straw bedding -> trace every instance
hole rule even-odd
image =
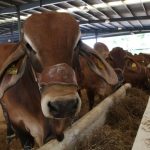
[[[127,91],[127,95],[125,98],[121,99],[121,102],[112,107],[108,113],[107,116],[106,124],[102,127],[95,129],[94,133],[93,133],[92,137],[87,137],[82,144],[79,142],[77,146],[74,148],[77,150],[131,150],[132,145],[134,141],[141,119],[147,103],[148,99],[148,94],[140,89],[132,88]],[[0,122],[0,150],[5,150],[7,149],[6,136],[6,128],[4,124]],[[80,114],[80,117],[84,115],[84,114],[88,112],[88,103],[87,98],[85,94],[85,91],[82,92],[82,97],[83,101],[82,110]],[[13,150],[20,150],[21,148],[20,143],[18,139],[14,139],[14,140],[11,144],[10,149]],[[95,105],[101,101],[97,97]]]

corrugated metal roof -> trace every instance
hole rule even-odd
[[[82,37],[86,37],[103,36],[109,36],[125,34],[129,34],[135,32],[135,33],[148,32],[150,31],[150,0],[121,0],[123,1],[117,0],[60,0],[20,0],[5,0],[0,2],[0,41],[5,41],[9,38],[13,41],[18,40],[17,23],[17,16],[16,7],[20,7],[20,16],[22,24],[27,17],[34,13],[39,13],[47,11],[67,12],[71,14],[80,22],[80,26],[82,33]]]

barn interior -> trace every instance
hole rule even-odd
[[[150,7],[150,2],[147,0],[136,0],[132,1],[128,0],[121,1],[117,0],[75,0],[63,0],[61,1],[53,0],[6,0],[4,1],[0,1],[0,42],[5,42],[12,41],[14,42],[19,40],[19,35],[21,31],[19,29],[24,21],[31,15],[34,13],[39,13],[47,11],[67,12],[72,14],[80,24],[82,34],[82,38],[92,38],[121,35],[143,33],[150,32],[150,23],[149,19],[150,11],[149,13]]]
[[[123,36],[130,35],[132,40],[132,36],[139,35],[150,34],[150,0],[60,0],[0,0],[0,43],[16,43],[22,39],[22,27],[25,20],[33,14],[36,13],[50,12],[52,11],[69,13],[69,14],[73,15],[79,24],[81,32],[81,36],[82,40],[88,43],[93,46],[95,42],[97,42],[102,38],[113,38]],[[81,143],[77,146],[77,150],[92,150],[97,150],[102,147],[106,150],[130,150],[132,147],[141,120],[147,104],[150,90],[143,90],[136,88],[131,88],[131,90],[128,90],[127,96],[122,100],[124,104],[119,104],[115,107],[111,109],[106,122],[105,126],[101,128],[97,128],[93,136],[89,139],[87,139],[87,142]],[[0,114],[1,121],[0,122],[0,149],[8,149],[6,141],[6,129],[4,119]],[[87,98],[85,92],[83,91],[84,106],[82,111],[80,117],[88,112],[87,104],[88,106]],[[17,150],[22,149],[17,138],[12,143],[11,148]],[[150,54],[150,47],[149,43],[146,44],[149,46],[144,49],[139,48],[141,53],[143,51]],[[129,108],[134,110],[135,112],[128,112]],[[123,139],[124,135],[130,138],[126,139]],[[101,101],[97,100],[95,105]],[[139,111],[139,115],[134,113]],[[100,137],[102,141],[97,140]],[[135,101],[131,102],[132,98]],[[121,47],[123,45],[116,45]],[[122,105],[124,106],[122,110]],[[97,132],[100,131],[100,134]],[[136,45],[136,41],[134,44]],[[119,114],[121,111],[121,115]],[[110,118],[114,118],[111,120]],[[125,120],[122,118],[126,118]]]

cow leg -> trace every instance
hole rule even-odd
[[[95,92],[91,89],[87,89],[86,91],[88,99],[89,105],[89,110],[91,110],[92,109],[94,104],[94,100]]]
[[[80,97],[82,96],[81,93],[81,89],[80,90],[79,88],[78,93]]]
[[[15,135],[11,122],[9,118],[9,116],[5,107],[3,103],[1,103],[2,108],[4,117],[7,125],[7,139],[8,145],[10,143],[15,136]]]
[[[10,120],[8,124],[7,122],[7,139],[8,145],[10,143],[15,136],[15,134],[12,126]]]
[[[34,139],[29,133],[18,128],[16,128],[17,135],[19,138],[22,146],[24,150],[31,150],[33,148],[34,144]]]

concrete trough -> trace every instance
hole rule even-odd
[[[150,96],[148,102],[148,103],[142,118],[137,134],[133,145],[132,150],[150,150]]]
[[[77,121],[69,128],[65,131],[65,137],[63,141],[61,142],[56,141],[58,140],[52,140],[46,144],[42,146],[39,150],[71,150],[75,149],[76,146],[79,141],[82,142],[85,138],[86,137],[90,135],[94,130],[96,128],[104,125],[106,118],[107,113],[110,108],[116,103],[120,101],[120,99],[126,96],[126,90],[129,88],[131,88],[131,84],[127,83],[126,83],[115,92],[111,95],[106,98],[99,104],[93,109]]]
[[[3,114],[3,112],[0,104],[0,122],[4,122],[5,120]]]

